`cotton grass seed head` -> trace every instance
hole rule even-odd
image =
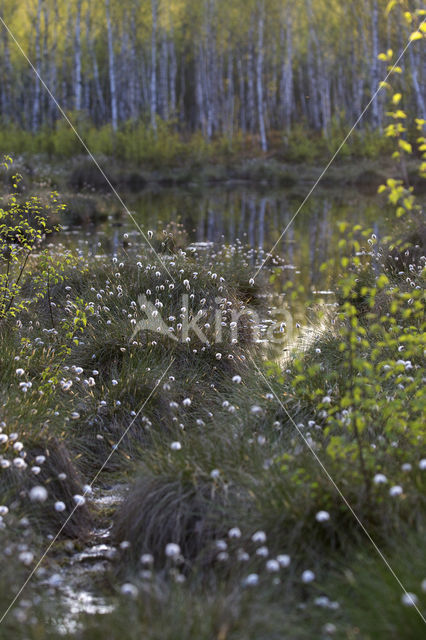
[[[26,566],[28,566],[33,562],[34,556],[30,551],[24,551],[20,553],[18,557],[20,561],[21,562]]]
[[[269,572],[278,572],[280,569],[280,565],[278,561],[274,559],[271,559],[266,562],[266,570]]]
[[[262,544],[266,542],[266,533],[263,531],[258,531],[254,533],[251,538],[254,543],[257,543]]]
[[[410,607],[414,607],[418,602],[418,598],[414,593],[408,592],[406,592],[402,594],[401,601],[404,606]]]
[[[130,583],[125,583],[120,587],[120,591],[122,595],[127,596],[134,598],[136,598],[137,597],[139,592],[138,588],[134,585]]]
[[[258,415],[262,413],[262,409],[261,407],[257,405],[253,405],[250,410],[253,415]]]
[[[302,574],[301,578],[303,583],[307,584],[313,582],[315,579],[315,574],[313,571],[309,570],[305,570]]]
[[[152,566],[154,561],[154,558],[152,554],[148,553],[141,554],[140,561],[143,566]]]
[[[330,515],[327,511],[323,511],[323,510],[317,513],[315,517],[318,523],[319,522],[325,522],[329,520],[330,520]]]
[[[276,559],[282,568],[286,568],[290,565],[291,561],[291,559],[289,555],[285,554],[279,554],[276,558]]]
[[[247,576],[243,581],[243,586],[250,587],[254,587],[258,585],[259,583],[259,578],[258,574],[254,573],[253,573]]]
[[[30,500],[33,502],[45,502],[48,496],[48,493],[45,487],[44,487],[40,485],[38,486],[32,487],[32,488],[29,493]]]
[[[165,553],[166,557],[170,558],[175,559],[179,557],[181,553],[181,550],[179,545],[175,543],[168,543],[165,548]]]
[[[381,473],[379,473],[375,475],[373,479],[374,484],[379,485],[377,484],[382,484],[387,483],[387,479],[385,475]]]

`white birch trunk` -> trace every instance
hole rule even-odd
[[[160,105],[162,118],[167,121],[169,117],[169,107],[168,84],[168,53],[169,49],[167,35],[164,29],[162,35],[160,66]]]
[[[265,127],[264,110],[263,74],[264,42],[264,4],[260,5],[260,11],[258,29],[258,45],[256,65],[256,81],[257,87],[258,109],[259,127],[261,142],[261,147],[263,152],[267,152],[267,143]]]
[[[94,106],[94,114],[95,122],[101,122],[105,118],[106,108],[105,101],[100,81],[98,62],[97,61],[92,34],[90,6],[88,3],[86,18],[86,40],[92,68],[94,86],[96,98],[96,102]]]
[[[151,44],[151,70],[150,93],[150,110],[151,126],[155,132],[157,129],[156,115],[157,113],[157,86],[156,82],[157,66],[157,27],[158,5],[158,0],[151,0],[152,21]]]
[[[380,78],[379,75],[379,68],[378,57],[379,51],[378,28],[378,7],[377,0],[373,0],[372,12],[371,35],[372,42],[371,61],[371,95],[373,96],[378,88]],[[376,128],[380,127],[379,96],[376,96],[373,101],[371,107],[371,118],[373,127]]]
[[[2,28],[3,61],[4,75],[4,79],[2,89],[2,114],[7,123],[11,117],[13,108],[12,85],[12,75],[13,71],[11,63],[9,44],[9,35],[6,29]],[[2,18],[5,19],[4,12],[4,2],[2,2],[1,13]]]
[[[286,13],[287,15],[286,20],[285,43],[285,58],[282,70],[282,89],[281,93],[282,97],[284,124],[285,130],[289,133],[291,129],[291,121],[293,105],[293,52],[292,23],[291,6],[286,6]]]
[[[37,73],[41,75],[41,22],[42,0],[38,0],[36,18],[36,25],[35,32],[36,30],[35,43],[35,66]],[[40,123],[40,110],[41,88],[39,79],[36,75],[35,82],[32,118],[32,127],[33,131],[36,131]]]
[[[175,46],[173,40],[173,32],[169,44],[170,71],[169,78],[170,111],[173,119],[176,116],[177,104],[176,86],[178,69],[177,66],[177,60]]]
[[[81,54],[81,10],[82,0],[78,0],[76,8],[75,33],[75,92],[74,90],[75,98],[75,108],[78,112],[81,110],[82,98],[82,74],[81,67],[82,69]]]
[[[251,26],[249,33],[249,38],[247,60],[247,94],[248,108],[248,126],[251,133],[254,133],[255,129],[255,103],[254,80],[254,72],[253,51],[254,47],[253,42],[253,26]]]
[[[110,0],[105,0],[105,4],[107,25],[108,47],[109,84],[110,84],[111,112],[111,122],[113,131],[117,131],[118,125],[117,100],[115,72],[115,62],[112,27],[110,12]]]

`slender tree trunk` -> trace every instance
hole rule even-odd
[[[164,28],[162,32],[161,46],[160,69],[160,106],[162,118],[167,121],[169,117],[169,107],[168,84],[168,74],[169,76],[168,67],[168,52],[169,50],[167,34]]]
[[[52,42],[49,52],[49,60],[48,83],[49,88],[52,94],[56,97],[58,72],[57,65],[57,46],[58,42],[57,35],[57,25],[59,21],[58,12],[58,5],[57,0],[54,0],[53,5],[53,19]],[[53,100],[49,96],[47,111],[48,119],[51,124],[54,122],[56,115],[56,106]]]
[[[151,68],[150,97],[150,108],[151,126],[155,132],[157,129],[156,115],[157,113],[157,86],[156,82],[157,64],[157,28],[158,6],[158,0],[151,0],[152,21],[151,44]]]
[[[370,70],[368,63],[369,58],[370,54],[367,39],[367,27],[366,29],[360,16],[358,19],[359,33],[361,37],[362,49],[362,55],[359,56],[360,60],[358,68],[359,78],[364,78],[362,77],[368,78]],[[368,87],[368,91],[370,88],[370,82],[364,80],[360,83],[361,99],[361,109],[363,105],[362,94],[364,93],[364,89]],[[364,120],[361,120],[360,125],[361,130],[364,124]],[[355,118],[359,115],[359,111],[358,113],[354,113]]]
[[[95,122],[103,122],[106,114],[106,106],[100,80],[98,63],[97,62],[92,34],[91,16],[90,9],[90,3],[88,3],[86,18],[86,36],[87,46],[91,62],[96,100],[94,115]]]
[[[378,5],[377,0],[373,0],[372,11],[371,36],[372,47],[371,56],[371,96],[377,91],[379,83],[379,70],[378,57],[379,51],[378,28]],[[374,99],[371,105],[371,114],[372,126],[375,128],[380,128],[380,123],[379,96],[377,95]]]
[[[206,42],[205,68],[204,81],[205,105],[207,118],[206,131],[207,138],[210,140],[213,134],[213,131],[216,124],[217,112],[216,106],[217,102],[217,97],[214,90],[215,84],[215,77],[217,72],[215,56],[216,52],[213,42],[214,36],[213,30],[214,0],[207,0],[207,11],[205,20]]]
[[[195,74],[196,82],[195,93],[197,109],[196,122],[196,126],[200,127],[204,135],[206,135],[205,119],[204,114],[203,86],[202,79],[203,72],[202,69],[202,46],[200,42],[198,49],[199,53],[196,55],[195,66]]]
[[[321,100],[322,127],[323,135],[326,137],[328,137],[330,130],[331,121],[330,98],[330,83],[325,63],[323,62],[319,67],[320,90]]]
[[[286,20],[285,43],[285,56],[282,68],[281,91],[283,110],[284,124],[285,130],[289,133],[291,129],[291,122],[293,103],[293,50],[292,27],[292,22],[291,5],[286,6]]]
[[[264,3],[258,5],[260,11],[258,29],[258,39],[257,62],[256,66],[257,76],[256,78],[257,82],[258,113],[261,144],[262,152],[267,152],[267,143],[265,127],[264,112],[263,74],[264,42]]]
[[[109,80],[110,86],[111,110],[111,119],[113,132],[117,130],[118,126],[117,100],[115,72],[115,61],[112,29],[110,11],[110,0],[105,0],[106,17],[107,23],[108,47]]]
[[[309,26],[308,33],[307,66],[309,86],[309,108],[312,124],[317,131],[321,126],[321,122],[319,106],[319,100],[318,81],[316,72],[312,47],[315,43],[316,38],[314,28],[311,0],[307,0],[307,9]],[[314,53],[318,56],[320,52],[318,50]]]
[[[279,112],[281,96],[280,95],[280,80],[281,72],[280,65],[281,55],[279,42],[274,41],[274,45],[273,52],[274,50],[272,73],[273,80],[270,92],[270,111],[272,115],[273,127],[278,129],[281,125]]]
[[[185,106],[186,88],[185,65],[181,63],[180,76],[180,85],[179,108],[179,120],[182,126],[185,122]]]
[[[123,20],[123,24],[121,38],[121,44],[120,53],[117,61],[118,77],[117,82],[118,104],[118,120],[123,121],[127,120],[130,112],[129,108],[130,88],[130,84],[129,80],[131,69],[129,51],[129,36],[127,27],[128,23],[127,15],[124,15]]]
[[[42,44],[41,57],[41,76],[44,81],[47,81],[49,77],[50,61],[49,38],[49,28],[50,8],[48,2],[44,1],[42,9],[43,24],[42,31],[43,36],[41,40]],[[43,123],[46,120],[50,98],[46,91],[41,91],[40,100],[40,118]]]
[[[175,41],[173,18],[170,8],[170,0],[168,0],[167,5],[168,26],[169,30],[168,36],[166,40],[167,51],[163,55],[167,56],[168,64],[168,78],[165,79],[167,85],[168,99],[168,103],[167,107],[168,111],[168,117],[173,120],[176,116],[177,104],[177,97],[176,88],[178,68],[176,52]]]
[[[240,55],[238,61],[239,90],[239,124],[242,131],[244,134],[246,131],[247,124],[246,119],[246,107],[245,86],[244,71],[243,62]]]
[[[228,135],[232,141],[233,136],[234,116],[234,94],[233,71],[233,59],[231,46],[229,46],[228,57],[227,82],[227,125]]]
[[[250,28],[249,36],[247,60],[247,83],[248,93],[247,97],[248,105],[248,124],[250,132],[254,134],[256,121],[255,112],[256,112],[255,105],[254,78],[255,74],[254,69],[253,55],[254,47],[253,41],[254,33],[253,23]],[[252,20],[253,22],[253,15]]]
[[[351,48],[351,73],[352,77],[350,101],[351,101],[348,105],[348,112],[352,120],[356,119],[362,110],[363,87],[364,83],[362,75],[359,71],[359,61],[356,54],[354,37],[352,37]]]
[[[41,22],[42,0],[38,0],[36,18],[36,22],[35,57],[35,67],[37,72],[41,77]],[[37,130],[40,123],[40,106],[41,90],[39,77],[36,75],[35,81],[32,120],[32,127],[33,131]]]
[[[299,94],[302,112],[304,117],[306,121],[309,121],[309,111],[307,103],[305,83],[303,73],[302,65],[299,65],[298,70],[298,74]]]
[[[176,115],[177,103],[176,89],[177,75],[177,60],[175,46],[173,40],[173,34],[172,32],[169,44],[170,72],[169,77],[170,112],[173,119]]]
[[[75,101],[75,110],[80,112],[82,103],[82,66],[81,43],[81,10],[82,0],[77,0],[76,8],[75,31],[75,54],[74,58],[75,70],[75,87],[74,91]]]
[[[426,88],[423,83],[420,83],[419,78],[419,70],[421,78],[421,67],[419,57],[421,56],[416,56],[413,48],[419,43],[413,42],[408,50],[409,54],[411,77],[417,109],[417,117],[419,118],[426,119],[425,98],[426,92]],[[426,57],[423,51],[423,59]]]
[[[2,85],[2,115],[6,122],[7,122],[11,119],[13,107],[12,84],[12,77],[13,71],[11,63],[9,44],[9,36],[8,31],[4,28],[2,28],[3,59],[3,77],[4,79]],[[1,15],[4,20],[4,2],[2,2],[1,9]]]
[[[136,19],[135,10],[133,6],[131,14],[130,35],[130,52],[131,60],[129,82],[129,106],[131,119],[135,121],[138,116],[138,73],[137,50]]]

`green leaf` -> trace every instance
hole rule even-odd
[[[398,142],[398,145],[401,149],[410,154],[412,153],[412,148],[411,144],[404,140],[400,139]]]
[[[390,0],[387,5],[385,11],[385,15],[389,15],[393,8],[397,3],[397,0]]]

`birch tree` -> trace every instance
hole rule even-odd
[[[76,8],[75,29],[75,87],[74,91],[75,97],[75,108],[78,112],[81,110],[82,96],[82,68],[81,35],[81,12],[82,0],[77,0]]]
[[[114,48],[110,9],[110,0],[105,0],[105,5],[108,40],[108,54],[109,76],[111,107],[111,122],[113,130],[116,131],[118,127],[117,96],[116,91],[115,68],[115,63]]]
[[[256,84],[257,88],[258,110],[259,126],[262,152],[267,152],[267,143],[265,127],[264,112],[263,72],[264,46],[264,19],[265,9],[264,2],[260,2],[258,6],[259,13],[258,30],[257,64],[256,65]]]
[[[35,23],[35,68],[36,72],[34,94],[33,104],[32,123],[33,131],[36,131],[40,122],[40,105],[41,89],[39,77],[41,76],[41,16],[43,0],[38,0],[37,5],[37,9]]]
[[[158,7],[158,0],[151,0],[152,19],[151,42],[151,71],[150,94],[150,108],[151,126],[155,132],[157,129],[157,124],[156,120],[157,110],[157,29]]]

